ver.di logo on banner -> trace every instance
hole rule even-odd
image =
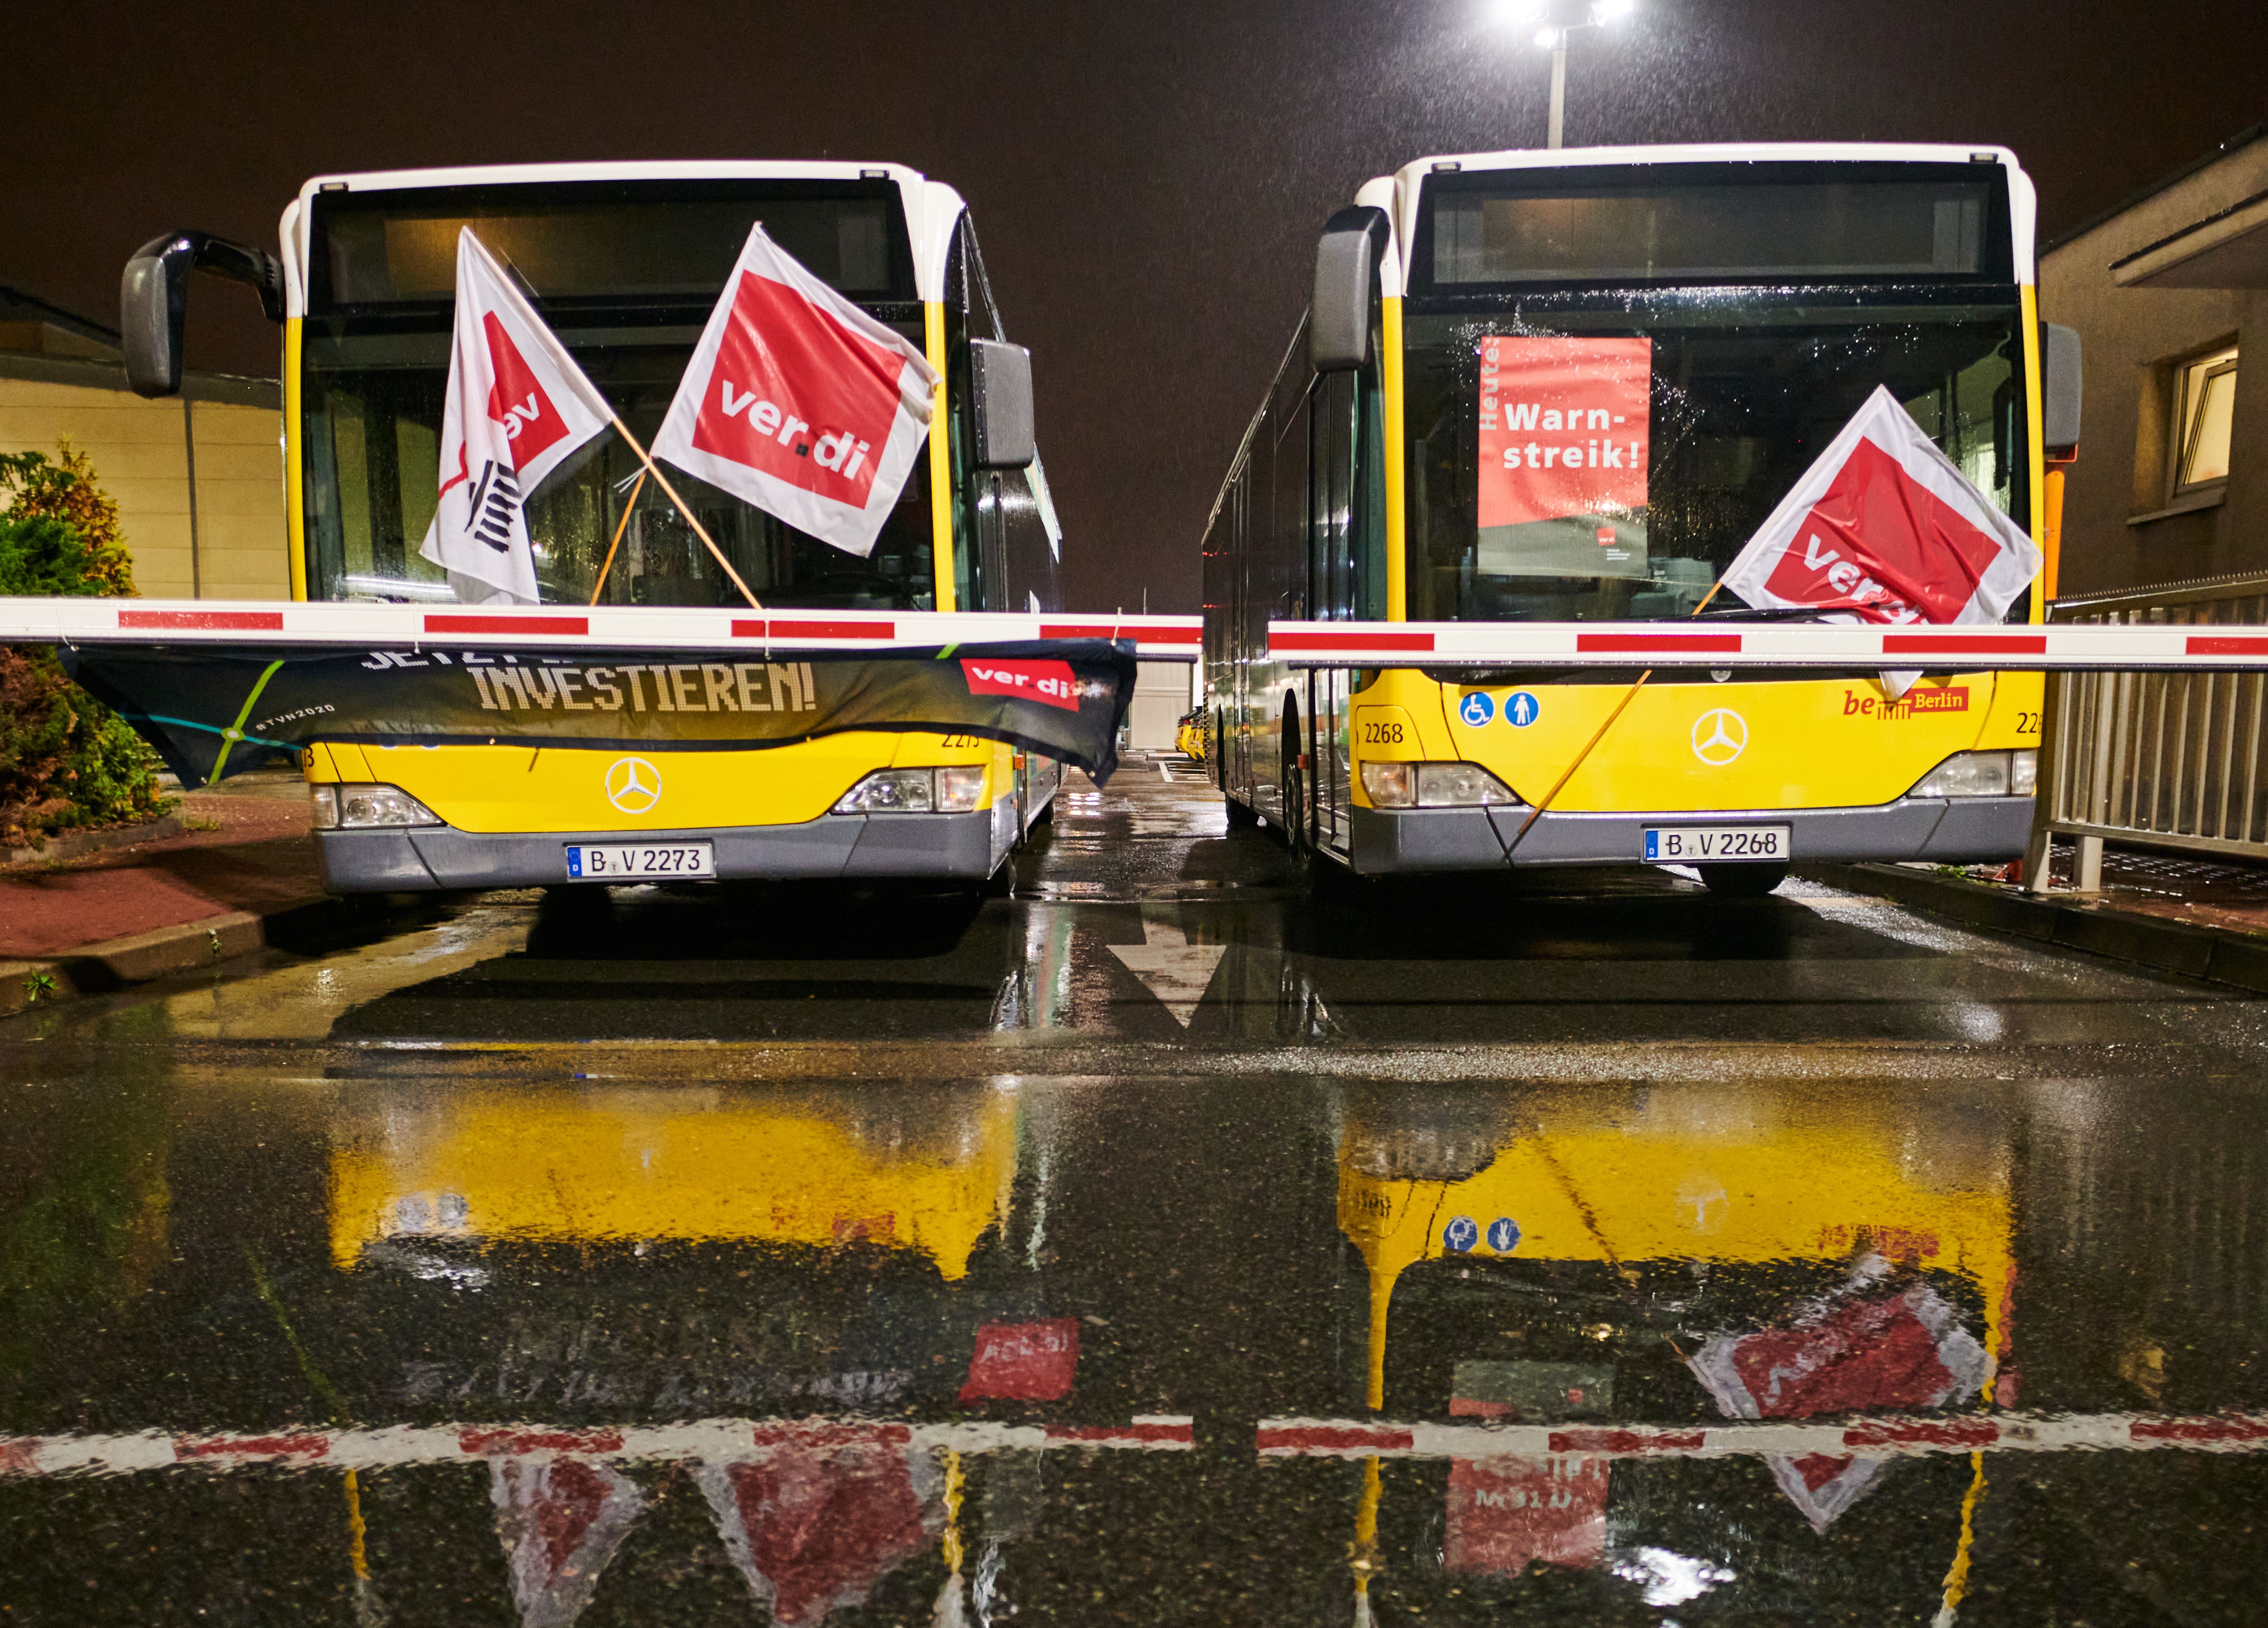
[[[1079,707],[1079,683],[1069,664],[1062,661],[1018,659],[963,660],[960,663],[971,694],[999,694],[1020,696],[1075,712]]]

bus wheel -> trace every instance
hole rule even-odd
[[[1701,865],[1697,867],[1704,884],[1712,895],[1722,898],[1759,898],[1771,893],[1786,878],[1789,870],[1786,863],[1742,862]]]

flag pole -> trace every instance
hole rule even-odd
[[[1652,669],[1642,671],[1580,752],[1535,805],[1506,847],[1507,861],[1520,842],[1588,758],[1651,677]],[[1724,585],[1721,576],[1690,615],[1697,618]]]
[[[642,469],[638,474],[615,532],[589,603],[591,606],[596,606],[610,572],[612,564],[647,477],[646,472]]]
[[[762,609],[759,601],[648,453],[617,414],[612,421],[613,427],[637,455],[644,465],[735,586],[740,590],[751,608]]]

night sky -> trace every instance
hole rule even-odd
[[[1364,179],[1426,154],[1543,144],[1549,58],[1494,18],[1492,0],[1309,0],[1300,4],[636,4],[46,5],[11,11],[0,190],[8,215],[0,280],[114,325],[121,267],[139,243],[173,226],[197,226],[274,249],[280,209],[313,172],[552,159],[805,157],[904,162],[956,187],[970,202],[1011,335],[1034,349],[1043,446],[1065,528],[1074,607],[1194,609],[1198,535],[1228,460],[1303,305],[1316,229]],[[1569,143],[1861,138],[2009,144],[2038,183],[2045,240],[2268,117],[2268,17],[2261,0],[2048,5],[1988,0],[1646,0],[1636,19],[1577,36],[1570,55]],[[281,348],[247,290],[200,278],[188,342],[190,365],[273,376]]]

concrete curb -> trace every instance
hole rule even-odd
[[[2228,929],[2163,920],[2088,900],[2016,892],[1962,878],[1890,864],[1798,864],[1796,873],[1832,886],[1882,897],[1962,922],[2257,993],[2268,994],[2268,938]]]
[[[157,930],[85,945],[48,959],[0,961],[0,1018],[79,995],[107,993],[131,985],[210,966],[270,945],[291,947],[372,920],[366,908],[345,898],[326,897],[288,905],[270,913],[228,912]]]
[[[168,814],[132,825],[85,832],[65,833],[49,838],[42,847],[12,847],[0,854],[0,864],[11,866],[63,862],[108,850],[170,839],[181,835],[188,829],[180,817]]]

